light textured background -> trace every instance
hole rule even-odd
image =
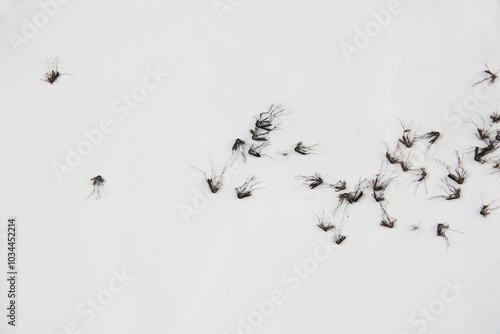
[[[71,1],[16,55],[7,40],[8,32],[20,33],[21,19],[41,10],[37,3],[2,0],[0,4],[0,93],[0,197],[1,233],[5,233],[7,216],[19,218],[19,326],[12,330],[1,316],[0,333],[62,333],[67,322],[76,321],[83,333],[236,333],[237,319],[254,311],[253,301],[267,298],[273,289],[287,290],[287,299],[256,333],[418,333],[407,318],[439,296],[446,280],[458,279],[468,289],[428,326],[426,333],[499,333],[500,279],[499,211],[485,219],[478,214],[482,194],[485,200],[499,197],[497,178],[466,155],[466,166],[470,174],[459,201],[428,201],[428,197],[441,193],[435,184],[445,171],[433,158],[453,163],[455,150],[462,152],[475,144],[470,123],[456,127],[442,115],[474,92],[470,84],[480,79],[486,55],[493,71],[500,68],[500,3],[496,1],[402,1],[403,11],[349,64],[340,51],[340,42],[352,42],[356,27],[362,28],[371,20],[370,11],[384,9],[387,1],[243,1],[221,20],[210,1]],[[281,275],[313,253],[318,238],[327,236],[316,227],[315,212],[335,208],[337,195],[328,189],[299,189],[295,174],[323,173],[355,183],[360,176],[369,177],[378,172],[385,148],[382,140],[394,144],[401,131],[398,119],[410,121],[423,132],[438,129],[444,134],[424,164],[431,170],[427,195],[422,187],[416,194],[405,178],[388,190],[389,210],[399,221],[392,231],[379,226],[379,208],[368,196],[352,208],[345,230],[348,239],[293,293],[282,280]],[[195,189],[208,192],[200,174],[189,166],[210,169],[209,154],[217,169],[222,167],[236,136],[247,140],[255,116],[274,103],[282,103],[293,117],[284,129],[276,133],[267,152],[273,159],[251,160],[188,225],[178,210],[181,204],[191,205]],[[96,127],[105,116],[114,120],[117,128],[60,184],[51,167],[53,161],[64,162],[67,145],[73,147],[84,138],[80,131]],[[141,82],[147,66],[158,66],[171,75],[123,122],[110,109],[111,102]],[[76,313],[77,306],[107,286],[114,269],[124,269],[136,278],[90,323]],[[266,183],[253,197],[238,202],[233,191],[251,172]],[[52,86],[39,80],[46,69],[45,58],[60,57],[60,72],[68,72]],[[299,141],[319,145],[322,154],[305,157],[293,154],[282,160],[279,152],[289,150]],[[91,191],[89,179],[100,173],[106,180],[106,195],[100,202],[85,198]],[[465,234],[450,233],[451,250],[435,234],[436,222],[447,222]],[[496,91],[478,110],[485,115],[496,108],[499,95]],[[0,270],[6,272],[5,239],[0,245]],[[0,308],[6,310],[5,281],[1,280]],[[421,222],[421,232],[409,232],[411,225]]]

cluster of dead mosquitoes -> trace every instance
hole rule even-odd
[[[342,180],[326,183],[318,172],[310,176],[299,175],[295,177],[300,180],[312,190],[320,186],[328,186],[338,193],[338,203],[333,212],[333,217],[343,205],[344,217],[339,225],[334,224],[323,214],[317,216],[318,221],[317,227],[326,232],[334,231],[333,241],[339,245],[347,238],[341,232],[346,220],[347,209],[359,201],[368,188],[373,199],[380,205],[381,215],[380,225],[387,228],[394,228],[397,219],[389,215],[385,203],[385,192],[387,188],[394,179],[393,174],[387,175],[387,168],[382,167],[380,172],[373,178],[360,180],[354,187],[352,191],[347,191],[347,182]],[[197,168],[193,167],[202,173],[209,188],[212,193],[217,193],[223,185],[223,175],[239,156],[245,163],[247,159],[246,153],[256,158],[266,156],[262,151],[270,145],[270,133],[280,128],[279,118],[284,114],[285,110],[280,105],[276,106],[272,105],[268,111],[260,114],[255,123],[255,128],[249,131],[254,142],[249,145],[238,137],[233,144],[231,157],[220,173],[214,173],[213,164],[210,176]],[[403,172],[414,174],[417,187],[429,177],[425,168],[412,168],[409,151],[417,141],[427,141],[427,149],[438,140],[441,134],[437,131],[432,131],[419,135],[412,129],[412,125],[401,122],[403,132],[394,150],[390,150],[388,146],[385,155],[387,161],[385,165],[399,165]],[[475,127],[475,135],[480,142],[473,150],[475,161],[482,165],[490,165],[492,173],[500,173],[500,158],[491,155],[500,147],[500,115],[496,110],[486,119],[482,118],[481,124],[470,121]],[[447,175],[441,179],[443,194],[431,197],[431,199],[455,200],[460,198],[461,188],[467,177],[467,170],[463,167],[464,155],[456,152],[457,162],[454,169],[440,160],[434,159],[447,169]],[[235,188],[237,199],[243,199],[251,196],[261,182],[257,182],[255,176],[249,175],[243,185]],[[70,75],[66,73],[60,73],[58,69],[58,58],[47,64],[48,70],[41,79],[52,85],[62,75]],[[104,179],[100,174],[90,179],[93,188],[91,193],[88,197],[94,196],[96,200],[100,199],[103,191]],[[315,149],[316,145],[308,146],[302,142],[298,142],[293,150],[297,153],[304,156],[318,153]],[[486,65],[485,78],[477,82],[473,86],[486,82],[490,86],[495,83],[498,77],[498,72],[494,73]],[[449,224],[438,223],[436,228],[437,236],[443,238],[449,248],[449,238],[445,235],[447,231],[460,232],[450,229]],[[493,201],[487,204],[482,203],[479,214],[485,217],[498,208]],[[415,231],[420,226],[412,225]]]
[[[343,180],[335,180],[331,183],[326,183],[319,173],[311,175],[297,175],[296,179],[301,180],[309,189],[315,189],[321,186],[327,186],[338,193],[338,203],[332,213],[332,219],[343,206],[343,218],[339,224],[334,224],[323,214],[317,216],[317,227],[326,232],[333,231],[333,241],[339,245],[347,238],[341,233],[346,220],[348,208],[356,204],[365,194],[368,189],[373,200],[379,204],[381,213],[380,225],[387,228],[393,228],[397,220],[388,213],[385,201],[385,191],[395,178],[392,173],[388,175],[387,171],[388,165],[398,165],[403,172],[415,175],[416,190],[422,183],[427,188],[425,184],[428,174],[425,168],[413,168],[411,160],[411,150],[417,141],[425,141],[427,149],[439,139],[441,133],[437,131],[432,131],[420,134],[412,128],[412,124],[401,122],[402,130],[402,135],[397,141],[395,149],[391,151],[388,146],[385,155],[387,161],[383,163],[380,171],[373,179],[360,179],[351,191],[347,191],[347,182]],[[256,143],[251,143],[249,147],[245,141],[239,138],[233,143],[231,156],[220,173],[214,173],[213,166],[210,175],[194,167],[204,175],[206,183],[212,193],[217,193],[223,185],[223,175],[239,156],[245,163],[247,160],[246,153],[258,158],[263,156],[262,150],[270,145],[269,134],[281,126],[277,121],[283,114],[285,110],[278,106],[272,105],[268,111],[260,114],[255,123],[255,128],[250,131],[252,138]],[[469,121],[476,126],[476,135],[481,143],[474,148],[474,160],[481,164],[490,164],[493,173],[500,173],[500,159],[491,156],[500,146],[500,127],[495,130],[495,125],[500,125],[500,114],[496,112],[489,115],[489,119],[483,119],[481,126]],[[467,170],[463,167],[464,156],[455,151],[457,161],[455,166],[451,167],[439,160],[434,159],[446,169],[447,173],[441,180],[439,187],[443,190],[441,194],[429,198],[433,199],[455,200],[460,198],[461,188],[467,177]],[[243,185],[235,188],[237,199],[243,199],[251,196],[260,182],[256,182],[255,176],[249,175]],[[300,155],[318,154],[315,145],[307,146],[302,142],[298,142],[293,150]],[[448,248],[450,245],[446,231],[462,232],[451,229],[449,224],[438,223],[436,227],[436,235],[445,239]],[[484,73],[489,76],[473,85],[487,81],[490,86],[496,82],[497,74],[490,71],[486,64]],[[479,214],[485,217],[498,207],[492,207],[494,200],[488,204],[482,204]],[[416,225],[412,225],[413,231],[420,228]]]

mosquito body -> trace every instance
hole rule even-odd
[[[315,153],[314,147],[318,145],[318,144],[310,146],[307,146],[302,143],[304,142],[298,142],[294,149],[294,151],[302,155],[306,155],[310,154]]]
[[[48,70],[44,75],[44,77],[40,80],[50,83],[52,86],[56,80],[62,75],[67,75],[67,73],[60,73],[58,69],[58,58],[55,58],[49,66],[49,63],[47,59],[47,66]]]
[[[249,176],[246,180],[244,184],[242,186],[235,188],[236,194],[238,199],[241,199],[252,196],[254,190],[261,189],[259,188],[255,188],[255,186],[262,182],[254,182],[255,178],[254,176]]]
[[[444,195],[440,195],[431,197],[431,199],[443,198],[446,200],[452,200],[460,198],[461,190],[461,188],[452,185],[446,180],[448,179],[445,179],[441,181],[445,184],[446,188],[439,186],[440,188],[444,190],[446,194]]]
[[[92,193],[86,198],[92,197],[90,196],[95,195],[95,199],[98,200],[101,198],[101,192],[103,192],[103,186],[105,181],[102,177],[101,175],[97,175],[97,176],[90,179],[91,183],[92,182],[93,189]]]
[[[472,85],[475,86],[485,81],[490,81],[488,82],[488,86],[489,86],[493,85],[498,77],[498,72],[494,73],[490,70],[487,64],[485,63],[486,70],[484,70],[484,73],[488,76]]]
[[[493,201],[488,204],[482,204],[480,211],[480,213],[483,217],[487,217],[492,211],[500,208],[499,206],[493,207],[492,209],[491,205],[496,201]]]
[[[382,217],[380,225],[385,227],[392,228],[393,228],[397,220],[389,215],[387,212],[385,207],[381,204],[380,206],[381,210],[381,213]]]
[[[303,184],[307,185],[310,189],[313,189],[323,184],[323,180],[318,173],[315,173],[315,174],[311,176],[306,176],[298,175],[297,174],[296,179],[300,179],[304,180]]]
[[[464,182],[467,175],[467,171],[463,168],[463,155],[462,158],[456,150],[457,162],[457,164],[453,173],[450,168],[450,167],[445,164],[445,163],[441,161],[436,159],[436,161],[440,163],[442,165],[447,169],[448,173],[447,177],[452,180],[461,185]]]
[[[252,155],[252,156],[260,158],[263,154],[261,152],[264,148],[270,145],[268,142],[266,142],[259,145],[251,144],[251,145],[248,151],[248,154]]]
[[[237,138],[234,143],[232,147],[232,151],[234,156],[240,155],[242,158],[243,162],[245,162],[246,164],[247,159],[245,153],[245,149],[246,145],[245,141],[241,140],[242,139]]]

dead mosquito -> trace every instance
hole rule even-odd
[[[425,133],[425,134],[418,137],[418,139],[424,139],[429,141],[427,147],[428,148],[433,144],[436,142],[440,135],[440,132],[434,131],[430,131],[432,132]]]
[[[345,202],[348,204],[353,204],[359,201],[359,199],[363,196],[364,182],[367,180],[363,180],[358,183],[354,191],[350,192],[343,193],[338,196],[339,200],[338,204],[334,212]]]
[[[461,188],[457,187],[454,186],[449,183],[447,179],[441,179],[441,181],[445,184],[446,188],[443,187],[439,185],[438,186],[446,192],[446,195],[439,195],[431,197],[430,199],[434,199],[443,198],[447,200],[452,200],[460,198],[461,190]]]
[[[247,159],[245,153],[245,148],[246,144],[245,141],[241,140],[242,139],[237,138],[234,143],[232,147],[232,152],[234,156],[240,155],[242,158],[243,162],[245,162],[246,164]]]
[[[268,112],[262,113],[259,116],[255,124],[256,128],[259,128],[269,132],[273,130],[278,129],[278,125],[273,125],[273,120],[285,111],[284,109],[281,109],[281,105],[275,107],[272,104]]]
[[[474,160],[482,164],[489,161],[488,160],[484,158],[489,154],[497,150],[499,146],[497,142],[490,141],[486,147],[475,147],[474,152]]]
[[[259,145],[251,144],[251,145],[248,151],[248,154],[259,158],[263,155],[265,154],[261,153],[262,149],[270,145],[268,142],[266,142]]]
[[[390,153],[388,146],[385,142],[384,143],[386,147],[386,151],[385,156],[389,163],[394,164],[400,163],[401,154],[400,153],[400,148],[398,144],[396,147],[396,148],[393,153]]]
[[[302,155],[305,155],[312,154],[316,152],[313,148],[319,144],[316,144],[311,146],[307,146],[302,143],[304,142],[298,142],[294,149],[294,151]]]
[[[494,200],[488,204],[484,204],[484,202],[481,207],[480,214],[484,217],[488,216],[491,212],[492,211],[500,208],[499,206],[493,207],[492,209],[491,205],[496,201]]]
[[[49,62],[47,59],[47,65],[48,71],[44,74],[44,78],[40,80],[50,83],[51,85],[62,75],[70,75],[66,73],[60,73],[58,69],[58,58],[55,58],[49,66]]]
[[[495,111],[496,112],[494,112],[489,116],[491,120],[491,122],[495,124],[499,122],[500,122],[500,114]]]
[[[400,160],[399,163],[403,172],[407,172],[413,170],[411,169],[412,165],[411,161],[407,160],[408,161]]]
[[[454,173],[451,170],[449,166],[448,166],[443,162],[437,159],[435,159],[435,160],[446,168],[448,172],[448,178],[449,178],[454,181],[458,184],[463,184],[467,175],[467,171],[463,168],[463,155],[461,158],[457,151],[455,151],[457,158],[457,164],[455,168]]]
[[[103,186],[105,181],[101,176],[102,175],[97,175],[97,176],[90,179],[90,181],[92,181],[93,190],[91,194],[86,198],[88,198],[95,194],[95,199],[98,200],[101,198],[101,192],[104,192]]]
[[[419,186],[423,183],[427,194],[427,190],[426,179],[428,175],[425,168],[420,168],[415,170],[412,173],[416,175],[417,175],[418,179],[412,181],[412,185],[413,183],[417,183],[417,184],[415,188],[415,192],[417,191]]]
[[[235,188],[236,193],[238,199],[241,199],[252,196],[253,191],[259,189],[261,188],[254,188],[257,184],[263,183],[261,182],[254,182],[255,178],[255,177],[250,175],[242,186]]]
[[[190,167],[197,170],[203,174],[211,192],[215,194],[222,187],[223,183],[223,177],[227,169],[232,163],[234,161],[232,157],[226,164],[220,173],[216,174],[214,171],[213,163],[211,159],[210,158],[211,168],[211,172],[210,177],[207,177],[206,173],[199,169],[195,167]]]
[[[337,192],[338,192],[342,191],[346,189],[346,181],[342,180],[340,180],[332,184],[330,184],[330,188],[331,187]]]
[[[333,238],[333,241],[338,245],[340,245],[346,238],[346,236],[339,234],[335,234]]]
[[[445,239],[448,249],[450,246],[450,245],[448,237],[446,235],[446,231],[451,231],[460,233],[464,233],[459,231],[458,231],[451,229],[450,230],[449,224],[447,224],[439,223],[437,226],[437,235],[438,237],[442,237]]]
[[[484,119],[483,120],[483,126],[481,127],[471,120],[468,121],[473,124],[476,128],[476,137],[482,141],[489,140],[491,135],[492,135],[491,125],[490,124],[486,125]]]
[[[401,143],[408,148],[411,148],[417,139],[417,137],[412,129],[411,130],[412,125],[410,122],[409,126],[400,120],[401,125],[403,128],[403,134],[399,141]]]
[[[369,185],[372,189],[372,195],[376,202],[380,202],[384,200],[384,193],[386,189],[393,179],[392,174],[388,177],[386,179],[385,175],[387,168],[387,164],[385,170],[383,170],[383,164],[380,171],[375,178],[369,181]]]
[[[334,228],[334,225],[332,225],[328,218],[325,217],[324,212],[323,212],[321,216],[316,214],[318,221],[318,222],[317,226],[321,229],[326,232]]]
[[[418,225],[412,224],[411,227],[411,231],[415,231],[420,229],[421,221]]]
[[[472,85],[475,86],[485,81],[489,81],[488,85],[491,86],[495,82],[497,78],[498,72],[494,73],[490,70],[486,62],[485,63],[486,70],[483,72],[489,76],[485,78]]]
[[[269,131],[265,130],[261,128],[256,127],[255,130],[250,130],[250,132],[252,135],[252,139],[256,141],[268,141],[268,139]]]
[[[298,175],[297,174],[296,179],[300,179],[304,180],[303,184],[301,186],[305,184],[306,185],[311,189],[313,189],[323,184],[323,180],[318,173],[315,173],[315,174],[311,176],[306,176]]]
[[[389,215],[386,210],[386,209],[381,203],[380,205],[382,216],[382,217],[380,225],[385,227],[392,228],[393,228],[397,220]]]
[[[340,245],[346,238],[346,236],[341,234],[341,231],[342,227],[338,228],[334,225],[333,228],[334,233],[333,240],[337,245]]]

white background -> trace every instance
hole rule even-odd
[[[476,145],[473,126],[460,118],[457,126],[446,117],[446,111],[475,93],[470,84],[481,79],[486,56],[491,70],[500,69],[500,2],[492,0],[401,1],[401,10],[370,44],[348,62],[340,50],[341,42],[353,43],[356,27],[362,29],[373,19],[369,12],[386,9],[388,1],[243,1],[220,18],[211,1],[78,1],[69,2],[16,53],[7,37],[10,32],[21,34],[22,17],[30,18],[41,10],[37,2],[0,1],[0,61],[2,68],[0,79],[0,153],[1,271],[6,272],[6,226],[9,215],[18,218],[19,297],[18,326],[12,329],[1,315],[0,333],[63,333],[67,323],[76,322],[82,333],[236,333],[238,317],[246,318],[273,289],[285,291],[286,299],[255,333],[417,333],[418,327],[410,325],[409,316],[440,296],[446,280],[456,280],[468,288],[427,326],[426,333],[498,333],[500,326],[500,249],[498,245],[500,209],[485,219],[478,214],[482,196],[486,202],[499,196],[497,177],[465,155],[469,175],[458,201],[428,200],[442,191],[436,186],[446,170],[432,159],[437,158],[453,165],[455,149],[462,153]],[[429,169],[428,194],[395,169],[400,178],[387,190],[388,209],[398,220],[393,230],[379,226],[380,210],[368,194],[351,209],[344,231],[348,239],[294,292],[282,279],[283,273],[313,254],[319,236],[331,244],[331,237],[315,227],[317,211],[330,212],[337,204],[337,194],[327,188],[309,190],[293,177],[298,174],[326,173],[353,186],[360,177],[371,177],[379,171],[385,152],[384,141],[393,146],[401,133],[399,119],[409,122],[422,133],[438,129],[443,135],[422,164]],[[190,166],[210,171],[209,154],[220,171],[237,136],[247,141],[256,116],[274,103],[284,104],[291,122],[273,135],[271,146],[264,152],[273,158],[251,159],[198,214],[185,220],[179,211],[183,204],[192,206],[195,189],[209,193],[202,175]],[[67,145],[73,148],[83,139],[82,130],[96,128],[102,118],[111,118],[117,127],[60,183],[50,164],[65,161]],[[111,110],[111,102],[141,83],[148,66],[158,66],[171,75],[122,121]],[[76,312],[78,305],[107,287],[114,270],[123,270],[136,277],[90,322]],[[264,189],[239,202],[232,189],[242,184],[250,173],[262,180]],[[73,76],[61,76],[53,86],[40,80],[46,70],[46,58],[60,57],[59,70]],[[100,201],[86,198],[92,189],[89,179],[99,174],[104,177],[106,194]],[[452,248],[434,234],[437,222],[445,222],[464,234],[448,232]],[[317,145],[320,155],[300,156],[292,150],[298,141]],[[499,95],[496,91],[476,110],[485,116],[495,110]],[[6,313],[6,281],[0,281],[2,315]],[[419,231],[411,232],[411,225],[421,223]]]

